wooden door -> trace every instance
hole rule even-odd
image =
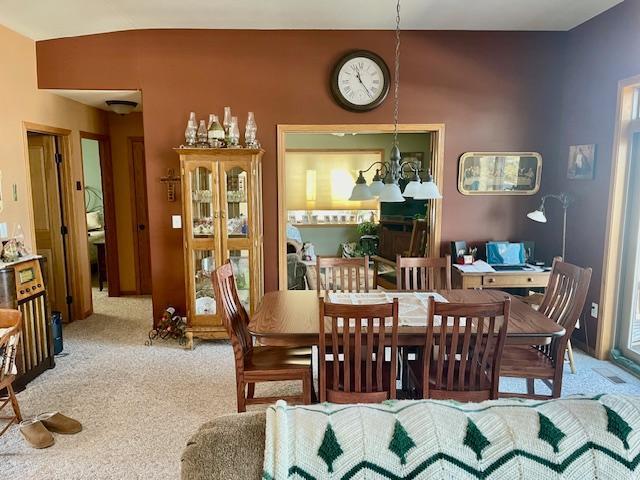
[[[139,137],[130,137],[131,164],[133,168],[134,196],[134,239],[136,246],[137,256],[136,260],[137,284],[137,289],[140,294],[151,294],[151,278],[150,255],[148,223],[148,210],[146,184],[146,178],[144,144],[143,138]]]
[[[66,269],[62,231],[62,221],[58,177],[55,159],[55,140],[53,136],[45,135],[30,135],[28,137],[28,147],[32,197],[37,253],[41,255],[47,259],[46,265],[48,282],[47,287],[50,303],[52,310],[59,311],[68,314],[67,302]]]

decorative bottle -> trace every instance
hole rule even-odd
[[[220,123],[217,115],[214,115],[213,130],[213,135],[215,142],[215,148],[221,148],[225,146],[225,133],[224,129]]]
[[[197,123],[195,116],[195,112],[191,112],[185,131],[185,142],[187,146],[191,147],[195,146],[196,142]]]
[[[208,134],[206,126],[204,120],[200,120],[200,122],[199,126],[197,130],[197,143],[199,147],[206,147],[208,144]]]
[[[257,132],[257,126],[253,112],[248,112],[248,117],[245,129],[245,146],[248,148],[257,148],[259,145],[256,138]]]
[[[225,105],[224,110],[223,124],[225,135],[226,140],[227,138],[227,143],[229,143],[228,141],[230,134],[230,129],[232,116],[231,113],[231,108]]]
[[[239,134],[238,120],[236,116],[231,117],[231,123],[229,129],[229,147],[236,147],[239,145],[240,133]]]

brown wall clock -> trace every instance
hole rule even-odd
[[[390,75],[388,67],[382,58],[373,52],[362,50],[358,50],[345,55],[336,65],[331,76],[331,89],[336,102],[346,109],[358,112],[369,111],[379,106],[385,99],[389,91]]]

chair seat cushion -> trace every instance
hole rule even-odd
[[[536,348],[528,346],[509,345],[504,348],[501,361],[500,375],[508,377],[529,378],[553,378],[555,371],[555,367],[551,359]]]
[[[311,348],[307,347],[283,347],[255,346],[253,350],[252,354],[245,358],[244,367],[245,371],[270,370],[282,370],[305,369],[310,369],[312,353]]]

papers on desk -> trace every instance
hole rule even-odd
[[[455,264],[454,266],[462,272],[467,273],[494,273],[496,270],[483,260],[478,260],[471,264],[467,265],[463,265]]]
[[[464,265],[454,264],[457,269],[464,273],[496,273],[496,270],[489,264],[482,260],[477,260],[472,264],[468,265]],[[524,268],[520,269],[508,270],[500,270],[503,272],[540,272],[544,271],[543,268],[534,265],[528,264]]]

